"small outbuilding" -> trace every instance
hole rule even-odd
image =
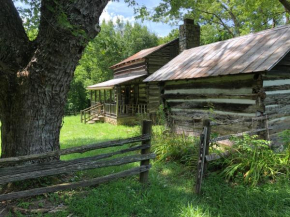
[[[178,39],[165,44],[155,47],[143,50],[117,64],[110,67],[114,72],[114,78],[110,80],[87,87],[87,88],[91,93],[91,106],[98,104],[102,105],[103,107],[101,112],[104,117],[105,122],[108,122],[114,124],[134,124],[135,120],[138,115],[146,115],[151,114],[151,116],[155,114],[160,104],[160,100],[159,87],[156,85],[150,85],[142,82],[144,79],[167,63],[172,59],[178,55]]]
[[[136,117],[143,115],[147,116],[154,120],[158,109],[161,103],[160,91],[157,83],[144,83],[143,80],[147,77],[152,74],[178,55],[183,50],[199,45],[200,27],[194,24],[192,20],[185,20],[185,24],[180,27],[180,37],[170,42],[151,48],[143,50],[124,60],[110,67],[114,72],[114,78],[110,80],[87,87],[87,88],[91,93],[91,105],[92,107],[97,104],[102,106],[100,112],[105,121],[115,124],[134,124]],[[92,116],[92,120],[96,117]]]
[[[286,25],[268,30],[189,49],[184,51],[167,64],[143,81],[152,84],[159,85],[169,125],[177,132],[201,132],[202,120],[209,118],[216,122],[226,124],[216,127],[215,131],[221,135],[240,132],[248,131],[258,127],[262,124],[259,120],[267,116],[271,139],[276,140],[279,132],[290,128],[290,26]]]

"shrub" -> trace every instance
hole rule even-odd
[[[227,158],[223,158],[219,163],[222,163],[224,168],[221,174],[229,180],[241,181],[254,186],[263,181],[270,180],[268,179],[275,180],[278,175],[282,174],[289,175],[288,167],[287,158],[285,153],[275,153],[271,150],[269,146],[270,142],[268,141],[257,139],[257,136],[244,135],[243,137],[239,138],[233,138],[235,151],[232,155]]]
[[[164,131],[164,127],[158,127],[160,128],[155,128],[154,132],[152,149],[156,154],[158,160],[163,161],[175,161],[184,164],[190,168],[194,168],[195,170],[197,160],[198,152],[198,146],[197,144],[198,140],[194,137],[187,136],[183,134],[179,135],[172,133],[168,131]]]

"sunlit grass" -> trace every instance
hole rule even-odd
[[[228,183],[216,174],[211,172],[204,180],[202,187],[202,195],[198,196],[193,193],[195,173],[187,169],[189,168],[175,162],[165,161],[152,162],[153,166],[149,174],[150,185],[146,186],[142,186],[138,181],[138,176],[124,178],[94,187],[51,194],[47,197],[57,205],[64,204],[69,208],[65,211],[57,214],[46,214],[43,216],[70,216],[68,215],[83,217],[107,216],[122,217],[197,217],[201,216],[208,217],[224,216],[231,217],[239,216],[244,217],[276,217],[290,216],[290,191],[289,180],[282,180],[273,184],[270,183],[254,187],[239,185]],[[81,124],[79,120],[79,116],[73,116],[64,118],[64,125],[61,132],[60,140],[61,148],[66,148],[99,142],[109,140],[129,137],[137,135],[140,131],[140,127],[115,126],[108,124],[97,124],[89,125]],[[78,178],[86,179],[90,177],[95,177],[131,167],[132,165],[106,168],[101,170],[91,170],[88,172],[82,172],[77,174]],[[64,161],[78,157],[82,157],[103,152],[105,150],[96,150],[98,151],[76,155],[71,155],[63,157]],[[165,143],[168,141],[162,140],[153,140],[152,145],[155,146],[155,142],[161,142]],[[154,133],[161,133],[160,128],[154,128]],[[138,166],[137,162],[132,166]]]

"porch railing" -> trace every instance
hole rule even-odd
[[[142,114],[146,114],[147,112],[147,105],[145,104],[132,104],[130,105],[122,105],[118,106],[118,114],[123,115],[129,115]]]
[[[113,103],[104,103],[104,112],[106,115],[117,116],[117,105]]]
[[[103,109],[104,111],[103,105],[98,103],[99,104],[96,104],[86,109],[80,111],[81,117],[81,123],[86,123],[94,118],[96,114],[100,114],[99,115],[103,113],[104,112]]]

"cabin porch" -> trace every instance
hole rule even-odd
[[[81,122],[87,123],[106,122],[117,125],[123,124],[128,125],[133,125],[138,119],[139,115],[147,115],[147,104],[140,100],[139,90],[140,88],[138,84],[131,85],[123,85],[115,86],[111,88],[98,89],[94,90],[90,90],[91,107],[81,111]]]

